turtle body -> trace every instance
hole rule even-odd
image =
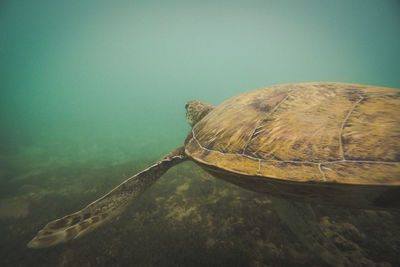
[[[185,141],[185,145],[169,153],[159,161],[137,174],[129,178],[104,196],[77,212],[50,222],[27,245],[34,248],[47,247],[75,239],[117,216],[170,168],[186,160],[192,160],[213,175],[240,186],[258,192],[265,193],[291,200],[360,208],[400,209],[400,90],[382,87],[330,82],[315,82],[279,85],[253,91],[236,96],[215,107],[202,101],[189,101],[185,107],[189,124],[192,128]],[[344,266],[347,259],[331,244],[318,227],[312,210],[277,198],[272,201],[279,205],[279,215],[309,248],[322,256],[324,261],[334,266]]]
[[[225,101],[209,113],[194,126],[185,143],[185,151],[187,155],[213,175],[248,189],[300,201],[365,208],[398,208],[400,204],[400,90],[396,89],[355,84],[323,82],[279,85],[242,94]]]

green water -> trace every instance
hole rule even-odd
[[[279,220],[266,197],[215,180],[190,163],[174,168],[153,187],[117,221],[76,242],[44,250],[30,250],[24,246],[47,221],[78,210],[166,153],[182,144],[190,128],[185,119],[184,104],[190,99],[200,99],[215,105],[232,96],[247,91],[276,84],[307,81],[339,81],[400,88],[400,2],[396,0],[312,1],[65,1],[56,0],[20,1],[3,0],[0,4],[0,194],[0,266],[7,266],[153,266],[276,266],[303,265],[326,266],[319,258],[304,247]],[[321,208],[317,216],[339,223],[355,225],[360,234],[351,240],[366,260],[400,266],[400,232],[398,228],[400,216],[396,213],[335,209],[327,211]]]

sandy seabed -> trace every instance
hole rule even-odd
[[[330,266],[305,246],[277,215],[273,201],[267,196],[251,192],[212,177],[193,163],[187,162],[173,168],[166,174],[122,215],[94,232],[72,242],[45,249],[29,249],[25,245],[47,222],[78,210],[110,190],[126,178],[147,166],[151,161],[133,161],[101,167],[88,163],[54,167],[49,166],[28,168],[19,172],[15,179],[5,179],[5,175],[11,176],[13,170],[5,170],[1,181],[2,193],[0,200],[0,266],[7,266]],[[320,229],[334,243],[353,266],[400,266],[400,212],[360,210],[314,206]]]

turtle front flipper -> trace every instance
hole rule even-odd
[[[28,247],[33,248],[42,248],[51,246],[77,238],[94,229],[112,218],[117,216],[123,212],[129,204],[135,200],[171,167],[185,160],[184,148],[182,147],[169,153],[159,161],[141,172],[129,178],[104,196],[93,202],[83,209],[77,212],[56,220],[50,222],[28,243]]]

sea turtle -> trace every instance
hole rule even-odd
[[[159,161],[125,181],[106,195],[95,201],[80,211],[48,223],[27,246],[32,247],[47,247],[79,237],[119,214],[171,167],[186,160],[192,160],[214,176],[248,189],[277,197],[282,216],[286,218],[291,229],[297,232],[303,238],[313,240],[322,236],[319,232],[310,238],[307,227],[308,223],[304,216],[312,216],[312,210],[290,213],[286,212],[289,205],[278,198],[322,204],[361,208],[384,209],[389,208],[400,209],[400,90],[390,88],[334,82],[313,82],[280,85],[251,91],[231,98],[216,107],[201,101],[189,101],[186,105],[186,116],[192,128],[187,137],[183,146],[169,153]],[[331,246],[325,241],[319,241],[315,250]]]

